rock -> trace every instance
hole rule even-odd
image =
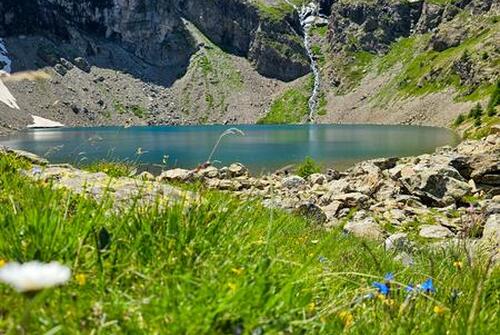
[[[7,153],[11,153],[17,156],[25,159],[34,164],[41,165],[43,166],[49,164],[48,160],[44,159],[37,155],[23,150],[16,150],[8,148],[4,148],[4,149]]]
[[[232,163],[228,168],[229,173],[231,177],[237,177],[244,176],[248,175],[248,170],[245,166],[240,163]]]
[[[284,178],[282,181],[282,186],[289,189],[296,189],[300,187],[305,185],[306,183],[305,179],[299,176],[298,176],[295,175]]]
[[[436,34],[432,35],[429,45],[430,49],[434,51],[441,52],[447,49],[458,46],[462,41],[466,38],[465,31],[459,27],[447,27],[449,28],[439,30]]]
[[[404,233],[396,233],[391,235],[386,239],[384,244],[387,251],[395,251],[399,252],[404,251],[410,251],[414,248],[413,247],[408,238],[408,234]]]
[[[198,170],[197,173],[200,176],[206,178],[215,178],[219,177],[219,171],[216,167],[212,166],[208,166],[208,167]]]
[[[331,200],[341,202],[345,207],[356,208],[354,207],[363,208],[368,208],[370,205],[370,198],[364,194],[355,192],[351,193],[347,193],[338,195],[332,197]]]
[[[230,174],[229,169],[226,167],[221,167],[223,168],[219,169],[219,178],[223,179],[227,179],[231,177]]]
[[[323,212],[326,214],[327,218],[327,220],[332,220],[336,216],[340,209],[342,209],[343,203],[339,201],[334,201],[322,208]]]
[[[81,57],[78,57],[74,59],[74,65],[81,70],[88,73],[91,71],[91,68],[89,64],[85,58]]]
[[[433,238],[440,239],[450,237],[454,236],[453,235],[453,234],[448,228],[438,225],[422,225],[419,232],[419,236],[426,238]]]
[[[396,261],[400,261],[404,266],[409,267],[413,266],[415,262],[412,256],[406,252],[403,252],[399,254],[394,258]]]
[[[148,171],[144,171],[137,176],[137,177],[142,180],[147,181],[152,181],[156,180],[155,176],[149,172]]]
[[[304,216],[309,219],[312,220],[318,224],[322,224],[326,222],[327,220],[327,216],[321,208],[317,205],[313,203],[309,202],[305,202],[305,203],[300,204],[296,210],[296,212],[300,215]]]
[[[491,125],[490,131],[490,135],[494,134],[496,135],[500,135],[500,125],[493,125],[492,127]]]
[[[341,175],[342,174],[338,171],[334,169],[328,169],[326,172],[327,181],[337,180],[340,179]]]
[[[355,217],[344,226],[344,231],[358,237],[370,239],[375,240],[383,240],[384,235],[382,230],[377,222],[372,218],[368,217],[361,219]]]
[[[64,58],[60,58],[60,63],[67,69],[65,70],[70,70],[74,68],[74,65],[66,59]]]
[[[159,177],[159,181],[178,181],[185,182],[193,180],[194,175],[194,171],[184,169],[176,168],[177,169],[173,169],[162,172]]]
[[[60,64],[56,64],[54,67],[54,70],[59,74],[62,76],[66,75],[67,71],[65,67],[64,66]]]
[[[381,170],[386,170],[391,169],[395,167],[397,162],[398,162],[399,158],[395,157],[390,157],[392,158],[384,158],[371,160],[369,161]]]
[[[310,181],[311,185],[322,185],[327,182],[327,178],[325,175],[317,173],[316,173],[309,175],[308,180]]]
[[[500,246],[500,214],[491,214],[488,218],[484,226],[482,241],[492,246],[496,246],[496,247]]]
[[[400,181],[409,193],[420,198],[424,204],[442,207],[450,205],[456,201],[460,201],[464,196],[470,194],[471,188],[463,179],[457,170],[449,166],[426,164],[415,164],[417,165],[407,166],[401,169],[400,174],[401,174]]]

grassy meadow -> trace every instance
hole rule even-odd
[[[66,285],[46,290],[33,297],[23,296],[4,284],[0,284],[0,334],[274,334],[496,334],[500,326],[497,315],[500,301],[500,271],[487,262],[471,262],[464,251],[459,249],[432,253],[423,249],[415,252],[412,266],[404,266],[378,244],[363,241],[344,234],[340,229],[328,231],[302,218],[276,210],[264,209],[258,201],[243,202],[226,194],[198,189],[204,200],[196,204],[178,204],[168,209],[152,204],[150,208],[131,208],[119,212],[111,211],[111,200],[98,203],[23,177],[17,169],[30,169],[29,164],[17,158],[0,155],[0,265],[10,261],[57,261],[71,268],[73,277]],[[415,286],[431,278],[436,292],[421,290]],[[374,286],[374,282],[381,282],[390,289],[388,293]],[[384,275],[393,272],[394,278],[384,282]],[[408,292],[408,284],[416,285]]]

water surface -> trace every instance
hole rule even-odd
[[[434,151],[436,147],[456,144],[459,140],[456,134],[446,129],[430,127],[373,125],[244,125],[236,126],[244,132],[245,136],[225,136],[213,158],[223,165],[238,161],[249,167],[255,173],[269,171],[301,161],[304,157],[309,156],[320,162],[326,167],[344,168],[358,161],[372,158],[415,155]],[[212,147],[221,133],[230,127],[220,125],[210,126],[181,126],[135,127],[128,128],[118,127],[45,129],[24,131],[0,139],[0,144],[29,151],[48,158],[52,162],[65,162],[79,165],[102,159],[135,161],[146,164],[162,164],[166,162],[169,167],[193,168],[207,159]]]

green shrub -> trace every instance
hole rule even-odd
[[[469,118],[480,119],[483,113],[483,111],[482,107],[478,102],[470,111],[468,115]]]
[[[474,126],[477,127],[481,126],[482,122],[481,118],[479,117],[480,118],[475,118],[474,122]]]
[[[319,173],[321,171],[321,167],[318,163],[314,161],[314,159],[308,156],[303,160],[303,162],[298,165],[297,170],[297,174],[300,176],[305,178],[315,173]]]
[[[500,80],[498,80],[492,93],[490,97],[490,99],[487,106],[487,115],[490,116],[494,116],[496,113],[496,108],[500,103]]]
[[[464,114],[462,114],[462,113],[458,115],[454,122],[454,126],[456,126],[456,127],[460,125],[464,122],[466,118]]]

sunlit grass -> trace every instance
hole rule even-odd
[[[433,253],[424,250],[414,253],[415,266],[405,267],[377,244],[364,242],[336,230],[328,231],[300,217],[264,208],[257,202],[242,202],[228,195],[199,189],[205,201],[187,208],[181,203],[165,210],[154,204],[147,210],[132,207],[120,213],[110,210],[110,202],[100,203],[37,183],[19,175],[15,169],[29,168],[29,164],[8,156],[0,158],[0,259],[7,261],[57,261],[70,267],[73,273],[73,280],[66,286],[44,292],[42,297],[33,301],[28,333],[44,333],[51,330],[66,334],[81,333],[111,334],[122,333],[145,334],[157,333],[176,334],[296,334],[309,333],[336,334],[342,332],[358,334],[421,333],[431,334],[464,333],[471,326],[475,334],[493,334],[498,328],[497,312],[499,301],[499,270],[491,271],[485,262],[470,263],[462,250]],[[15,333],[23,311],[24,299],[7,286],[0,284],[0,333]],[[366,294],[375,292],[372,281],[383,281],[384,274],[390,271],[396,274],[389,297],[360,300]],[[421,283],[428,278],[434,278],[435,294],[419,294],[403,308],[406,295],[404,285]],[[108,243],[103,243],[102,233],[110,237]],[[482,287],[476,300],[477,287]]]

